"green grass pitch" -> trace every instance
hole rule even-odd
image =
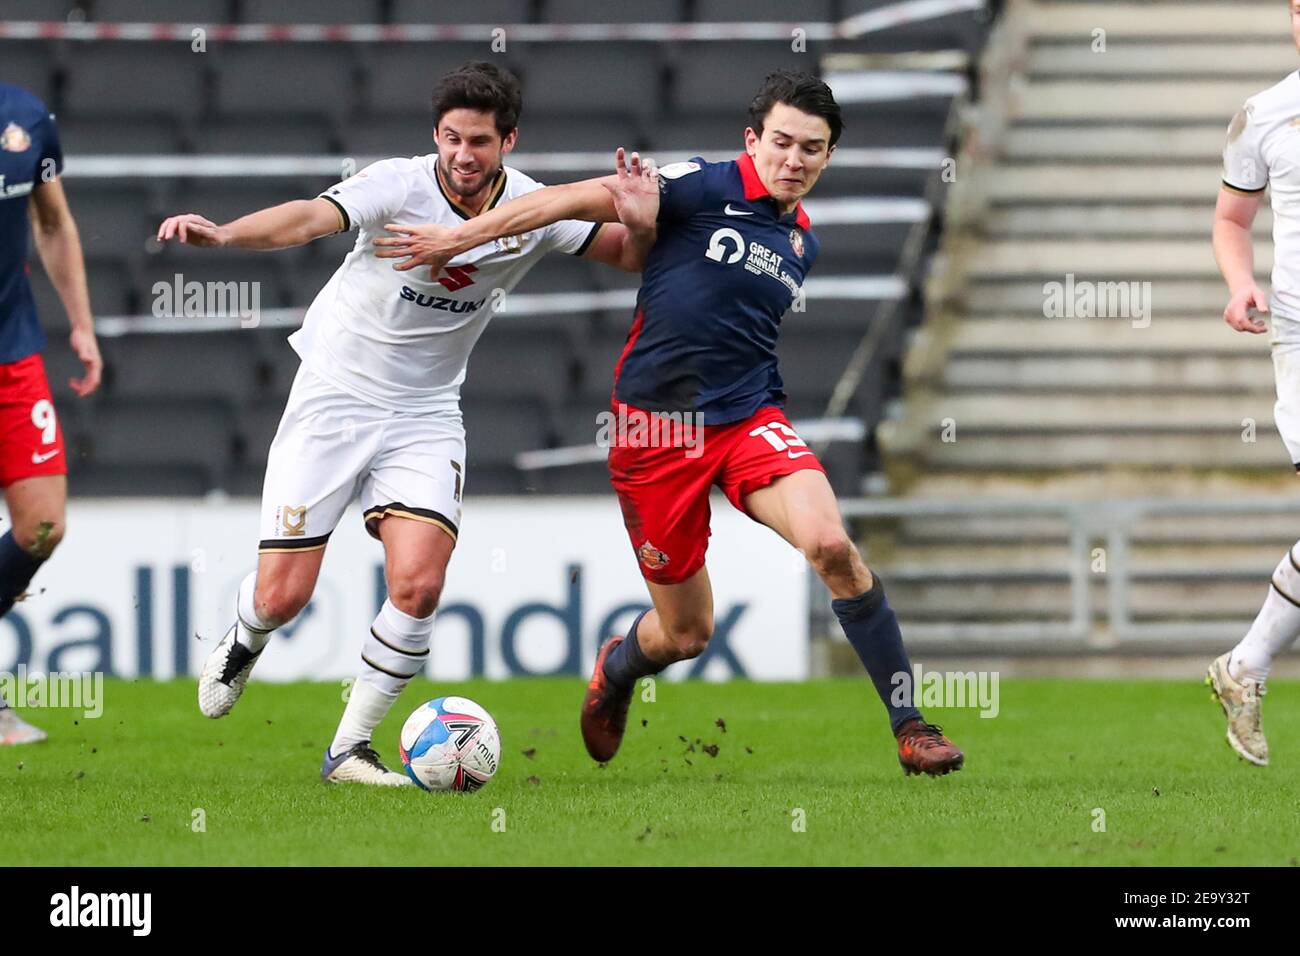
[[[498,777],[475,795],[321,785],[319,763],[342,707],[339,684],[252,684],[232,716],[213,722],[197,713],[194,682],[105,682],[103,716],[88,720],[68,710],[24,711],[52,734],[45,744],[0,749],[0,824],[9,865],[510,865],[525,864],[728,865],[1017,864],[1040,865],[1297,865],[1300,830],[1293,803],[1300,788],[1300,684],[1276,682],[1264,709],[1274,765],[1263,769],[1246,766],[1225,746],[1221,713],[1198,683],[1004,680],[998,717],[982,720],[974,709],[929,712],[967,753],[966,770],[942,779],[902,776],[880,706],[866,681],[836,680],[784,685],[659,683],[655,702],[635,701],[622,753],[603,769],[587,758],[576,727],[582,681],[542,679],[410,686],[375,738],[382,757],[397,765],[396,735],[406,715],[423,700],[448,692],[470,696],[495,714],[504,742]]]

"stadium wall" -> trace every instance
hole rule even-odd
[[[234,619],[235,591],[257,558],[258,504],[245,499],[182,502],[172,499],[126,501],[74,500],[69,507],[70,538],[85,545],[59,549],[41,587],[0,622],[0,672],[101,672],[109,676],[161,678],[197,674],[208,651]],[[625,535],[618,506],[611,497],[534,501],[482,498],[467,505],[438,616],[427,676],[450,681],[474,676],[587,675],[603,638],[626,627],[649,601]],[[709,568],[714,587],[717,631],[704,657],[671,667],[666,678],[796,680],[809,677],[808,586],[804,558],[767,530],[722,503],[714,511]],[[257,671],[259,680],[342,679],[356,674],[358,649],[385,595],[381,546],[365,533],[358,507],[352,507],[331,538],[317,592],[300,617],[280,631]]]

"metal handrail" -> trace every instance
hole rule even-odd
[[[1169,623],[1140,623],[1133,621],[1130,604],[1132,576],[1129,553],[1134,527],[1148,517],[1191,515],[1202,517],[1253,515],[1294,515],[1300,538],[1300,499],[1274,498],[1228,499],[1179,498],[1122,498],[1098,500],[1064,500],[888,498],[842,500],[841,512],[849,525],[859,520],[957,516],[1035,516],[1060,517],[1069,536],[1069,566],[1071,585],[1071,613],[1069,623],[997,624],[956,622],[948,625],[919,627],[914,630],[957,644],[997,643],[1020,646],[1037,642],[1036,650],[1049,649],[1054,641],[1097,649],[1125,650],[1177,639],[1218,640],[1241,637],[1239,622],[1222,620]],[[1106,542],[1107,562],[1104,578],[1108,591],[1108,624],[1104,633],[1096,631],[1089,591],[1097,575],[1092,572],[1090,545],[1100,538]],[[1269,571],[1261,571],[1261,587]]]

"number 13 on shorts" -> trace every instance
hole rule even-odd
[[[761,437],[778,453],[785,452],[790,459],[796,459],[812,453],[808,450],[795,450],[807,448],[806,443],[801,439],[790,425],[778,421],[760,426],[748,432],[749,437]]]

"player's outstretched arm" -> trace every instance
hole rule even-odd
[[[1220,191],[1216,207],[1213,230],[1213,245],[1216,261],[1229,289],[1230,298],[1224,312],[1224,320],[1235,330],[1258,334],[1267,331],[1266,323],[1250,313],[1252,309],[1262,313],[1268,312],[1268,298],[1255,282],[1251,231],[1261,198],[1260,194],[1246,195],[1224,188]]]
[[[84,377],[69,380],[69,385],[80,398],[95,392],[101,380],[102,362],[94,330],[82,248],[77,227],[71,212],[60,180],[55,178],[38,185],[33,192],[29,212],[38,255],[65,308],[71,327],[70,346],[84,366]]]
[[[197,214],[184,214],[167,218],[159,227],[157,238],[161,243],[175,238],[183,243],[206,248],[229,247],[263,250],[283,249],[305,244],[319,238],[342,231],[345,225],[337,208],[325,198],[295,200],[255,212],[223,225],[218,225]]]
[[[608,176],[538,189],[454,227],[389,223],[384,226],[395,237],[374,239],[378,257],[406,260],[393,266],[400,272],[427,265],[436,273],[453,257],[487,242],[536,230],[565,219],[575,219],[593,222],[615,222],[620,220],[613,193],[618,187],[617,176]],[[639,157],[634,152],[633,162],[639,165]]]

